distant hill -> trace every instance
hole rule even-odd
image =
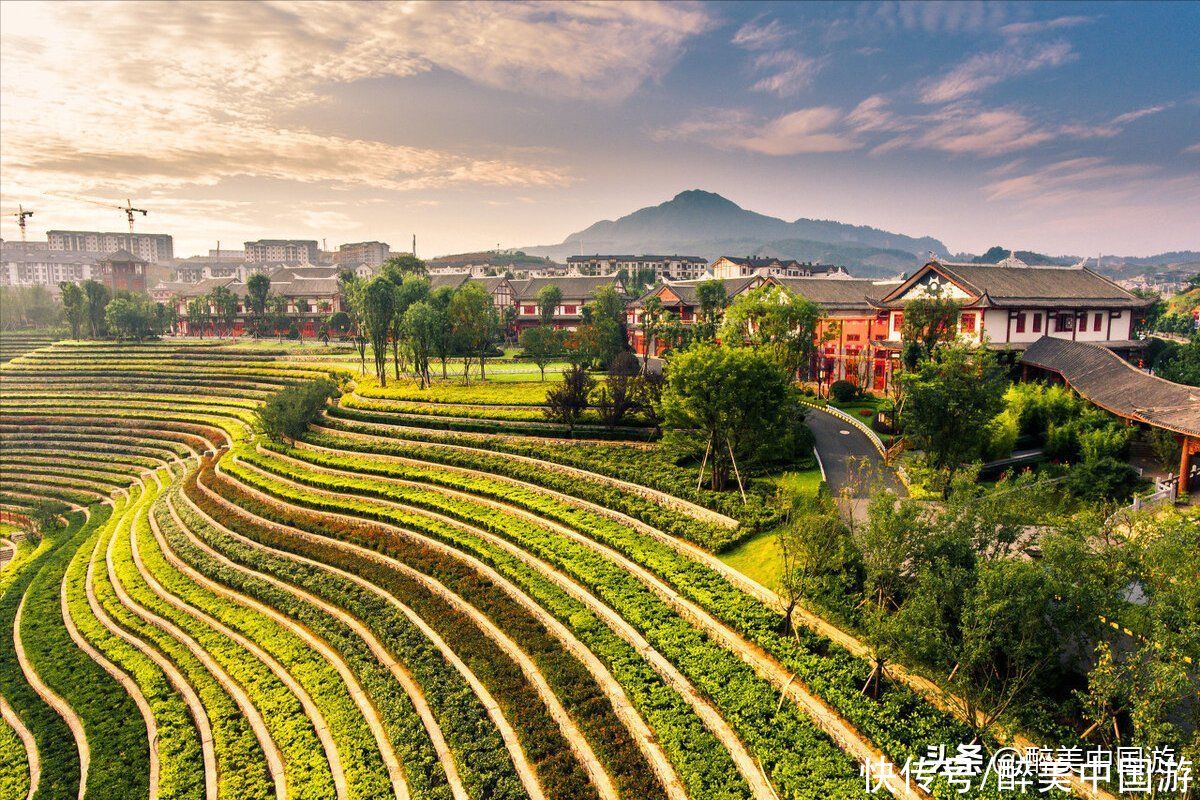
[[[581,253],[664,254],[698,255],[712,260],[722,255],[766,254],[808,260],[829,260],[854,269],[893,273],[898,269],[912,269],[930,250],[942,256],[948,253],[943,243],[931,237],[917,238],[869,227],[824,220],[800,219],[791,222],[747,210],[715,193],[690,189],[657,206],[643,208],[616,220],[603,220],[565,238],[561,244],[521,248],[527,253],[561,260]]]
[[[1012,251],[1000,246],[994,246],[982,255],[971,259],[972,263],[983,264],[996,264],[1009,256],[1011,251],[1020,260],[1029,265],[1060,265],[1064,266],[1077,263],[1079,259],[1059,257],[1054,257],[1032,251],[1024,251],[1020,250]]]

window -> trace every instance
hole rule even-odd
[[[1099,311],[1094,314],[1094,321],[1093,330],[1097,332],[1101,331],[1102,323],[1102,315]]]
[[[960,330],[964,333],[974,333],[976,328],[976,316],[973,314],[963,314],[960,319]]]
[[[852,334],[846,334],[845,339],[848,342],[858,342],[861,338],[860,334],[854,333]]]
[[[578,314],[578,305],[566,305],[562,307],[564,309],[563,313],[569,315]]]
[[[1057,318],[1057,326],[1056,330],[1059,332],[1069,332],[1074,330],[1075,317],[1073,313],[1067,312],[1063,313],[1060,313]]]
[[[1040,333],[1042,329],[1042,316],[1040,312],[1035,312],[1032,316],[1032,331],[1035,333]]]
[[[1016,333],[1024,333],[1026,324],[1026,315],[1023,311],[1016,314]]]
[[[902,329],[903,323],[903,313],[897,313],[893,315],[894,330],[898,332]]]
[[[524,315],[533,315],[537,313],[537,307],[533,305],[523,305],[521,313]]]

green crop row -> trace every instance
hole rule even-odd
[[[668,605],[619,566],[552,531],[512,517],[499,510],[426,491],[379,485],[369,480],[338,477],[336,482],[314,473],[300,471],[289,475],[292,480],[339,493],[336,499],[292,487],[241,466],[236,461],[223,468],[239,480],[269,494],[306,507],[351,514],[420,531],[462,547],[459,528],[431,520],[428,516],[380,506],[356,496],[376,497],[453,516],[510,539],[521,548],[539,556],[592,591],[632,624],[700,689],[712,699],[779,787],[792,797],[854,797],[862,790],[851,762],[792,704],[779,705],[777,692],[736,655],[710,641],[708,637],[678,616]],[[277,464],[281,473],[291,472],[287,464]]]
[[[29,763],[22,743],[16,731],[4,721],[0,720],[0,798],[25,798],[29,792],[30,782]]]
[[[398,661],[406,665],[419,685],[456,760],[457,768],[470,795],[477,799],[515,800],[526,796],[497,730],[488,717],[488,713],[465,680],[445,659],[441,653],[405,615],[375,594],[340,576],[293,567],[275,574],[349,611],[370,627]],[[196,488],[194,475],[186,485],[189,498],[208,515],[227,527],[253,539],[260,540],[270,533],[246,524],[242,517],[229,511]],[[237,506],[257,512],[259,504],[246,502],[248,498],[237,497]],[[299,541],[286,540],[272,545],[287,550],[297,548]],[[319,558],[318,560],[337,565],[335,559]],[[273,564],[266,564],[269,572],[279,569]]]
[[[467,433],[484,433],[510,437],[519,436],[528,437],[567,438],[568,432],[565,426],[553,423],[513,422],[483,419],[472,420],[422,414],[405,414],[390,412],[366,411],[344,405],[330,407],[326,413],[331,417],[361,422],[369,422],[415,428],[425,428]],[[602,428],[586,428],[575,431],[578,437],[601,439],[625,440],[635,438],[649,438],[653,431]]]
[[[396,570],[388,568],[378,569],[369,564],[360,564],[356,571],[386,589],[411,608],[446,641],[452,643],[454,649],[491,693],[516,732],[526,754],[548,796],[558,798],[595,798],[595,790],[555,720],[518,664],[496,643],[485,635],[469,616],[416,580]]]
[[[555,382],[530,382],[478,383],[469,385],[447,382],[440,382],[421,390],[415,380],[404,380],[390,383],[387,387],[380,387],[375,379],[365,376],[357,379],[358,391],[362,396],[399,400],[440,403],[463,403],[479,405],[517,405],[540,406],[545,404],[547,391],[555,386]]]
[[[388,793],[390,783],[376,743],[368,725],[337,669],[294,633],[268,617],[200,586],[168,563],[150,529],[147,515],[143,512],[137,516],[134,527],[140,555],[147,570],[171,594],[256,643],[280,663],[308,694],[319,709],[329,728],[351,798],[369,798]]]
[[[143,401],[168,402],[186,408],[196,405],[204,405],[221,408],[254,409],[259,403],[254,400],[236,396],[215,395],[211,396],[199,395],[193,390],[170,392],[164,392],[156,386],[154,392],[118,391],[104,391],[90,385],[77,387],[72,392],[59,389],[51,391],[33,391],[20,389],[6,392],[5,401],[17,405],[32,405],[36,402],[67,404],[82,402],[90,404],[94,401]]]
[[[40,569],[59,550],[68,550],[83,541],[95,527],[103,523],[110,511],[106,507],[95,507],[88,522],[82,513],[70,514],[70,525],[64,530],[51,532],[20,566],[14,564],[4,569],[0,607],[0,628],[9,644],[0,648],[0,692],[34,737],[41,763],[40,796],[55,798],[76,797],[79,783],[79,760],[74,741],[64,721],[40,699],[23,675],[11,638],[18,607],[30,584]],[[31,608],[27,603],[24,618],[29,619]]]
[[[540,671],[603,761],[624,795],[649,799],[664,796],[663,790],[596,682],[583,666],[528,612],[492,583],[450,559],[432,552],[425,552],[420,563],[408,557],[404,562],[432,575],[454,592],[485,613],[536,661]],[[470,636],[478,639],[479,633]]]
[[[531,457],[580,469],[646,486],[714,510],[741,521],[745,529],[741,534],[746,536],[777,521],[778,514],[758,496],[750,504],[743,504],[738,493],[723,493],[696,489],[695,472],[677,466],[657,447],[579,442],[563,447],[526,438],[470,439],[447,434],[404,431],[402,439],[471,447]],[[330,428],[377,435],[380,431],[332,417],[326,417]]]
[[[697,562],[664,543],[603,516],[538,493],[481,477],[427,470],[352,456],[334,456],[309,450],[287,449],[269,445],[270,449],[318,465],[440,485],[508,503],[570,527],[611,548],[655,573],[684,595],[773,655],[900,764],[909,755],[920,755],[926,742],[968,742],[972,736],[966,727],[910,689],[895,683],[889,684],[876,700],[861,693],[871,665],[816,633],[802,629],[796,637],[781,635],[782,615],[737,588],[711,568]]]
[[[264,755],[251,727],[232,698],[218,680],[186,646],[158,627],[142,620],[120,603],[103,564],[97,562],[95,591],[102,608],[124,629],[152,646],[173,663],[185,680],[196,692],[211,726],[214,752],[218,769],[218,791],[222,800],[266,800],[273,796],[273,788]]]
[[[456,417],[508,421],[547,422],[547,417],[543,407],[535,406],[512,407],[481,405],[417,402],[377,399],[355,394],[347,394],[341,398],[340,403],[343,407],[354,408],[368,411],[387,412],[438,417]],[[580,422],[585,425],[599,426],[602,422],[597,411],[588,410],[583,413]],[[625,426],[646,426],[641,418],[634,416],[625,422]]]
[[[281,611],[330,643],[346,660],[379,713],[389,738],[404,768],[409,789],[414,798],[437,798],[447,800],[450,796],[444,772],[438,765],[436,752],[411,701],[385,665],[376,658],[366,643],[348,626],[324,611],[256,575],[248,575],[219,561],[192,542],[170,514],[166,504],[158,503],[152,512],[158,525],[175,553],[204,575]],[[290,584],[299,584],[294,563],[266,555],[221,533],[203,521],[186,503],[173,501],[172,505],[190,532],[231,560],[259,573],[272,575]]]
[[[563,622],[606,664],[653,730],[691,796],[731,800],[749,797],[749,789],[717,737],[707,730],[688,703],[653,670],[640,653],[591,612],[588,607],[511,555],[499,552],[493,565],[502,564],[506,577],[519,576],[516,583]],[[235,484],[217,481],[220,492],[240,507],[267,520],[377,549],[405,562],[424,549],[407,539],[392,535],[377,526],[322,517],[296,507],[264,503]],[[276,548],[296,552],[357,572],[365,568],[366,561],[338,546],[247,526],[240,518],[234,518],[240,532]],[[204,476],[209,483],[217,480],[216,473],[206,472]]]
[[[400,440],[369,441],[336,436],[321,432],[311,432],[304,437],[304,441],[321,447],[357,453],[404,457],[425,462],[482,471],[545,487],[617,511],[661,530],[715,552],[727,549],[748,535],[746,531],[703,522],[639,495],[604,482],[583,480],[574,475],[514,459],[501,452],[489,452],[482,447],[472,452],[433,445],[419,445]],[[369,465],[382,463],[365,458],[364,463]]]
[[[90,763],[87,775],[87,794],[91,797],[140,798],[148,795],[149,742],[143,719],[132,699],[112,677],[74,645],[65,627],[61,611],[60,588],[71,558],[80,547],[90,549],[100,530],[95,523],[84,528],[71,540],[49,553],[28,588],[19,630],[29,662],[43,682],[72,708],[82,722],[90,752]],[[74,795],[79,773],[77,756],[57,749],[55,755],[42,754],[42,766],[61,756],[74,766],[73,775],[66,775],[68,783],[57,786],[50,796],[69,797]],[[93,521],[103,522],[108,515],[93,510]],[[74,741],[68,733],[64,738],[68,749],[74,750]]]
[[[272,738],[282,753],[289,792],[296,798],[328,798],[334,794],[333,776],[317,735],[299,700],[267,666],[227,636],[201,621],[167,603],[155,593],[137,569],[133,560],[129,536],[125,535],[113,540],[112,554],[118,579],[133,601],[179,628],[208,652],[245,692],[262,715]],[[140,514],[137,525],[143,524]]]
[[[205,785],[199,733],[182,698],[176,692],[164,672],[143,653],[105,628],[92,612],[86,592],[88,566],[92,563],[96,583],[107,582],[102,548],[92,549],[96,541],[105,542],[112,533],[119,530],[146,500],[140,496],[133,506],[125,505],[119,517],[112,518],[98,531],[98,535],[78,549],[66,573],[66,590],[69,612],[80,633],[99,651],[134,681],[150,706],[157,728],[157,738],[153,745],[157,747],[160,767],[158,789],[160,798],[203,798]]]

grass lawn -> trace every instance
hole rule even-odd
[[[723,562],[768,588],[777,588],[781,570],[776,530],[768,530],[761,533],[719,556]],[[771,478],[775,484],[790,495],[815,495],[822,483],[819,469],[810,470],[786,472]]]

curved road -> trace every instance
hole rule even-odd
[[[852,492],[848,509],[843,505],[843,513],[850,514],[860,519],[865,515],[866,504],[873,491],[889,488],[899,496],[907,496],[906,489],[893,470],[884,464],[883,458],[867,436],[855,427],[820,409],[808,408],[806,420],[814,435],[816,450],[824,470],[826,481],[835,497],[842,498],[844,490]],[[864,459],[873,465],[879,477],[879,482],[873,487],[856,486],[854,464]]]

